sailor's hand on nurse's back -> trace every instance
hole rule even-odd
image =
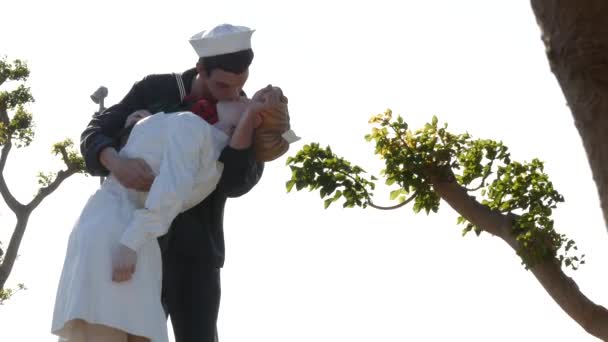
[[[152,170],[146,162],[142,159],[134,159],[121,157],[113,147],[107,147],[100,153],[100,162],[124,187],[135,190],[145,192],[149,191],[155,176]]]
[[[111,172],[120,183],[127,188],[143,192],[149,191],[155,177],[154,173],[145,160],[138,158],[134,159],[130,158],[118,157],[119,158],[112,167]]]
[[[137,110],[128,116],[125,123],[125,127],[131,126],[140,120],[148,116],[153,115],[147,110]]]

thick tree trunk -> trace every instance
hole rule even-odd
[[[574,117],[575,124],[582,139],[596,184],[605,221],[608,227],[608,0],[587,0],[583,1],[563,0],[531,0],[532,7],[542,32],[542,39],[545,45],[551,68],[559,83]]]
[[[17,222],[4,257],[4,260],[0,266],[0,289],[3,289],[8,278],[12,270],[15,261],[17,257],[18,249],[23,238],[29,217],[30,213],[25,209],[17,214]]]
[[[595,304],[582,293],[576,283],[562,271],[559,261],[555,259],[538,264],[530,270],[547,292],[560,307],[575,321],[590,334],[608,342],[608,310],[602,306]],[[518,250],[518,243],[512,233],[513,218],[491,210],[478,202],[468,194],[467,190],[454,181],[443,181],[436,179],[433,182],[434,191],[455,210],[470,222],[487,232],[501,238],[515,250]]]

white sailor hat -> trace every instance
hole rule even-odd
[[[207,57],[231,53],[239,51],[246,50],[251,48],[251,37],[254,31],[256,31],[244,26],[236,26],[228,24],[221,24],[209,30],[199,32],[189,39],[191,44],[199,57]]]

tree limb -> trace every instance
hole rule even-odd
[[[554,258],[535,265],[530,268],[531,271],[547,292],[562,309],[574,320],[589,333],[603,340],[608,340],[608,310],[602,306],[595,304],[584,295],[573,280],[564,273],[558,260]],[[515,250],[520,246],[512,233],[514,219],[510,216],[491,210],[477,201],[467,193],[466,189],[452,179],[448,181],[433,178],[433,186],[436,192],[454,209],[470,222],[485,231],[500,237]]]
[[[0,157],[0,192],[7,205],[12,211],[16,213],[23,208],[23,205],[17,201],[11,193],[5,180],[4,175],[4,169],[7,161],[8,155],[10,151],[12,146],[10,140],[4,144]]]
[[[17,215],[17,224],[14,230],[5,255],[2,265],[0,265],[0,289],[2,289],[11,271],[15,261],[20,244],[24,235],[30,213],[49,195],[57,189],[63,181],[78,171],[76,168],[69,168],[66,170],[59,171],[54,181],[46,187],[42,188],[29,204],[20,206],[15,212]]]
[[[70,166],[70,162],[68,154],[65,148],[63,147],[61,147],[60,150],[61,155],[64,162],[69,169]]]
[[[416,197],[417,193],[418,192],[414,192],[411,197],[406,200],[403,202],[393,206],[387,207],[375,205],[371,200],[371,198],[368,202],[368,204],[372,207],[376,209],[383,210],[392,210],[397,209],[408,204],[409,203]]]
[[[17,214],[17,223],[15,227],[12,235],[2,263],[0,266],[0,289],[3,289],[7,279],[10,274],[17,256],[18,250],[26,229],[28,219],[31,212],[26,210],[20,210]]]
[[[37,195],[33,198],[31,202],[25,206],[31,211],[35,209],[44,199],[58,188],[63,181],[68,178],[72,175],[78,172],[78,170],[71,168],[66,169],[68,170],[63,170],[59,171],[55,180],[47,186],[40,189]]]
[[[5,103],[0,103],[0,122],[4,124],[7,128],[11,120],[8,118],[7,107]]]

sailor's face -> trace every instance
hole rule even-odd
[[[247,70],[241,74],[235,74],[219,69],[214,69],[207,79],[207,87],[212,96],[219,101],[232,101],[240,98],[240,93],[248,77],[248,70]]]

